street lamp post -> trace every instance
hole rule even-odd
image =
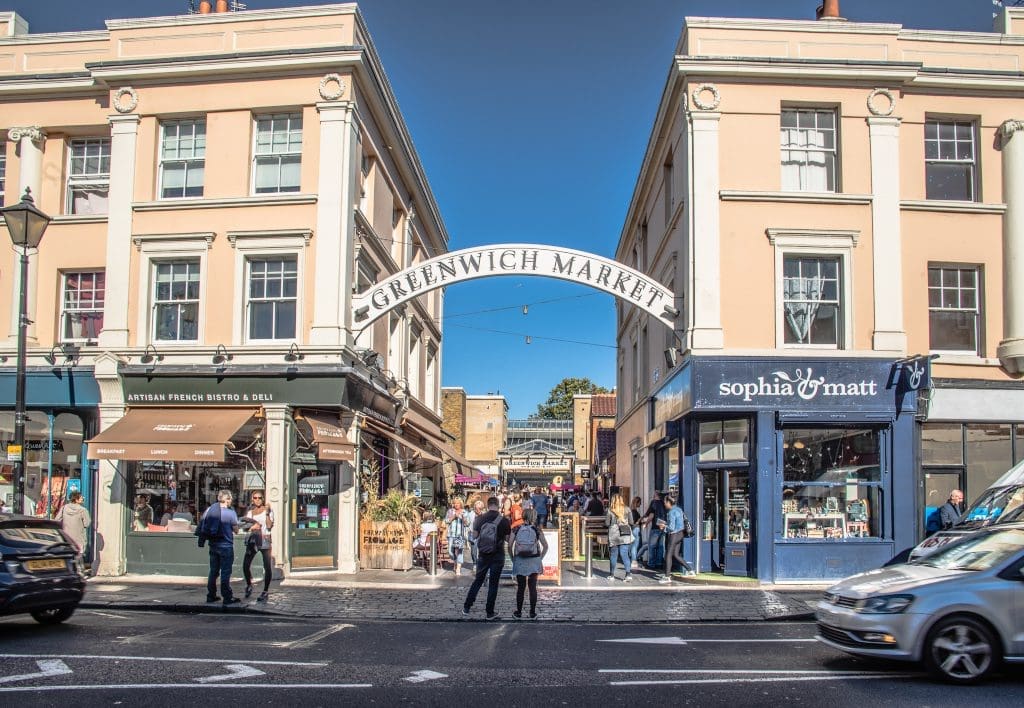
[[[30,189],[26,188],[25,193],[19,203],[0,210],[3,215],[14,246],[20,250],[19,324],[18,328],[14,441],[8,448],[8,459],[14,461],[14,512],[24,513],[25,476],[24,471],[24,444],[26,413],[25,391],[26,383],[26,341],[28,321],[27,312],[28,251],[38,247],[51,218],[36,207]]]

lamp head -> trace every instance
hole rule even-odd
[[[26,188],[25,193],[18,203],[9,207],[0,210],[3,215],[13,243],[17,247],[25,249],[34,249],[38,247],[51,218],[36,207],[29,188]]]

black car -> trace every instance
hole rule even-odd
[[[0,514],[0,615],[30,613],[36,621],[45,624],[57,624],[70,618],[83,597],[86,583],[81,560],[75,547],[56,521],[11,514]]]

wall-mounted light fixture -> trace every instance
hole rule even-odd
[[[221,365],[228,361],[233,360],[233,354],[229,353],[223,344],[218,344],[212,357],[212,363],[219,365]]]
[[[304,360],[305,355],[301,353],[296,343],[293,342],[284,356],[284,361],[292,362]]]
[[[148,364],[157,361],[164,361],[164,355],[160,354],[152,344],[147,344],[143,353],[139,360],[141,363]]]
[[[56,366],[58,353],[63,356],[64,363],[72,362],[76,362],[80,354],[81,350],[77,345],[70,343],[66,343],[58,345],[54,345],[46,356],[45,354],[43,359],[52,366]]]

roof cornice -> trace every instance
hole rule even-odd
[[[798,78],[804,82],[809,79],[886,82],[895,82],[899,83],[914,80],[923,65],[917,62],[875,62],[802,59],[708,57],[677,56],[675,66],[679,73],[688,76],[705,76],[751,78]]]
[[[895,35],[901,31],[903,25],[891,23],[866,23],[841,20],[807,20],[709,17],[686,17],[684,30],[696,28],[713,29],[802,32],[836,34],[848,34]]]
[[[193,24],[218,24],[234,22],[244,22],[258,20],[273,20],[304,17],[315,17],[345,14],[351,15],[356,13],[356,5],[352,3],[323,5],[289,8],[257,9],[235,12],[169,16],[107,20],[105,24],[108,30],[121,30],[139,28],[168,27],[180,26],[186,23]]]
[[[84,73],[70,73],[68,74],[9,76],[0,77],[0,94],[66,93],[71,92],[86,92],[98,90],[96,82],[91,75]]]
[[[266,72],[289,70],[317,70],[360,63],[362,47],[350,46],[279,51],[209,55],[124,61],[89,62],[86,67],[98,81],[127,81],[143,79],[163,79],[177,77],[228,75],[257,71]]]

